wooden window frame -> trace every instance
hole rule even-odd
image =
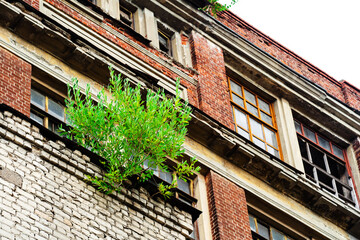
[[[279,139],[278,129],[277,128],[275,115],[273,107],[273,104],[261,97],[256,94],[245,87],[232,78],[228,77],[228,82],[230,93],[230,99],[232,107],[235,129],[236,132],[239,132],[238,127],[249,134],[249,140],[261,148],[273,155],[269,150],[268,152],[268,147],[275,149],[278,153],[278,158],[282,159],[281,147]],[[256,121],[261,124],[262,131],[264,138],[264,140],[257,136],[251,131],[250,116]],[[247,131],[244,127],[237,124],[236,119],[235,108],[241,112],[246,115],[246,121],[248,129]],[[266,140],[265,127],[266,127],[275,132],[277,147],[273,146]],[[248,101],[245,95],[245,90],[255,96],[256,106],[252,103]],[[268,104],[269,106],[270,114],[260,108],[259,101],[260,100]],[[231,86],[231,81],[241,87],[241,95],[234,91]],[[261,114],[265,114],[267,116],[271,117],[272,125],[271,125],[261,118]],[[233,98],[233,94],[240,98],[243,102],[243,106],[241,106],[235,102]],[[258,116],[255,115],[248,110],[248,104],[255,108],[257,108]],[[254,141],[254,137],[265,144],[265,149],[258,145]]]
[[[31,90],[34,91],[33,90],[37,92],[45,97],[45,108],[43,109],[32,102],[31,101],[31,106],[30,110],[31,114],[33,114],[43,119],[43,123],[38,123],[44,126],[46,128],[56,133],[57,133],[55,126],[55,125],[59,125],[61,124],[65,125],[66,121],[65,106],[65,104],[59,102],[59,99],[65,99],[66,97],[65,95],[57,90],[52,88],[48,85],[44,83],[36,78],[32,78]],[[56,116],[49,113],[49,99],[62,106],[64,111],[64,117],[65,118],[61,119]],[[52,122],[50,127],[50,122]]]
[[[134,27],[134,19],[133,12],[128,9],[124,7],[120,4],[120,8],[119,10],[120,16],[120,20],[127,25],[133,29]],[[130,18],[125,17],[127,14]]]
[[[171,41],[171,37],[167,34],[163,32],[163,31],[159,29],[158,31],[158,35],[161,36],[166,39],[167,46],[163,46],[163,45],[160,40],[159,38],[159,49],[164,52],[168,54],[170,56],[172,56],[172,50]],[[163,49],[164,47],[168,50]]]
[[[278,232],[282,233],[284,237],[284,240],[294,240],[294,238],[288,236],[281,231],[267,223],[266,222],[251,214],[249,214],[249,222],[251,216],[254,220],[256,230],[251,229],[251,232],[253,240],[273,240],[273,233],[272,229],[276,230]],[[268,228],[269,239],[268,239],[264,237],[259,234],[258,226],[258,222],[259,222],[264,226]]]
[[[303,156],[302,157],[303,162],[305,170],[305,176],[316,184],[316,185],[339,198],[356,206],[357,204],[353,180],[346,153],[346,150],[342,148],[336,144],[332,141],[321,135],[311,128],[305,125],[299,121],[295,120],[295,126],[297,123],[300,128],[301,133],[295,127],[297,132],[300,150],[302,150],[301,144],[305,144],[307,158]],[[313,149],[323,154],[323,162],[325,169],[314,162],[314,153],[310,150]],[[332,175],[330,166],[332,167],[337,166],[342,166],[345,170],[340,179],[333,175]],[[325,183],[319,180],[319,174],[325,175],[327,177],[331,179],[332,188]],[[319,138],[321,138],[329,142],[330,150],[320,145]],[[307,137],[305,133],[305,128],[309,130],[313,133],[315,137],[315,141]],[[343,158],[340,157],[334,153],[334,146],[342,150]],[[309,175],[306,170],[308,167],[312,169],[312,176]],[[332,162],[336,162],[329,165],[329,159],[332,159]],[[342,187],[341,192],[344,193],[339,193],[341,187]],[[348,193],[345,195],[346,191]]]

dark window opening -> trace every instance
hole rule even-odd
[[[121,6],[120,7],[120,20],[132,28],[134,27],[133,20],[133,15],[131,11]]]
[[[159,45],[160,50],[166,53],[171,56],[172,54],[171,50],[171,46],[170,37],[164,33],[160,31],[158,31]]]
[[[345,159],[345,151],[343,150],[332,142],[321,136],[317,133],[304,126],[300,122],[295,122],[295,127],[298,134],[298,140],[302,158],[303,160],[306,177],[314,182],[324,190],[331,193],[340,198],[354,205],[356,200],[353,191],[354,191],[351,184],[351,179],[347,171]]]

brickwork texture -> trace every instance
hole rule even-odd
[[[30,107],[31,85],[31,65],[15,55],[4,49],[0,47],[0,103],[4,103],[10,106],[24,114],[30,117]]]
[[[199,72],[198,85],[198,92],[199,106],[201,110],[226,126],[233,129],[233,124],[229,94],[229,89],[225,69],[225,63],[223,53],[220,47],[217,46],[199,34],[193,31],[191,39],[191,49],[194,68]]]
[[[206,177],[206,182],[208,199],[210,211],[210,216],[212,235],[214,240],[250,240],[252,239],[249,221],[249,217],[247,207],[245,194],[244,190],[233,183],[214,172],[210,171]]]
[[[61,140],[53,141],[45,138],[37,127],[33,126],[27,121],[5,111],[0,113],[0,235],[1,240],[12,239],[35,239],[39,240],[52,239],[124,239],[128,240],[139,239],[155,240],[162,239],[185,239],[193,229],[191,215],[158,199],[152,199],[144,188],[136,189],[123,189],[122,193],[117,193],[113,195],[104,195],[83,181],[85,174],[99,174],[100,169],[90,161],[88,157],[77,150],[69,150]]]

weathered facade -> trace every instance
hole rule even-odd
[[[0,0],[0,239],[198,239],[202,240],[265,239],[315,240],[328,239],[360,239],[360,217],[358,189],[360,185],[360,90],[345,81],[339,82],[259,31],[230,12],[219,13],[217,19],[200,10],[208,1],[114,0],[10,0]],[[98,156],[70,141],[56,135],[57,125],[66,120],[63,106],[67,84],[75,75],[83,89],[89,83],[94,94],[108,84],[108,65],[126,76],[134,83],[141,83],[144,88],[165,88],[170,94],[175,92],[175,79],[180,77],[182,97],[189,101],[193,109],[193,116],[185,145],[186,159],[196,157],[202,169],[198,175],[179,186],[174,198],[166,202],[153,195],[155,183],[136,184],[134,180],[120,193],[105,196],[85,181],[85,175],[102,174]]]

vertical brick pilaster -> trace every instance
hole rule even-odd
[[[201,110],[223,124],[230,128],[234,128],[229,95],[228,84],[226,75],[224,58],[222,49],[211,42],[193,30],[191,38],[191,48],[193,63],[193,67],[199,72],[198,81],[198,86],[199,106]]]
[[[4,103],[8,105],[21,112],[27,116],[30,116],[30,106],[31,84],[31,65],[15,55],[4,49],[0,47],[0,103]]]
[[[210,211],[210,216],[212,235],[214,240],[250,240],[252,239],[245,194],[244,190],[233,183],[212,171],[210,171],[206,177],[207,193]]]
[[[344,95],[345,103],[346,103],[350,106],[358,110],[360,110],[360,90],[346,81],[341,81],[342,91]]]

